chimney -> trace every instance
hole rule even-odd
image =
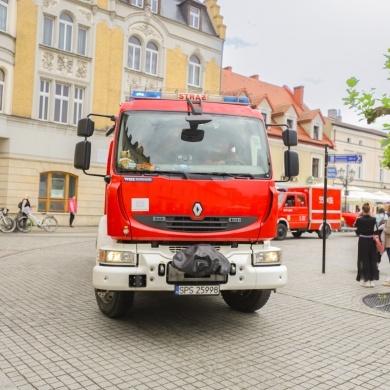
[[[303,106],[303,102],[304,88],[303,86],[297,86],[299,87],[294,87],[294,91],[293,98],[296,104],[298,104],[299,107],[301,107]]]
[[[341,111],[336,109],[329,109],[328,112],[328,117],[336,120],[341,122],[342,120]]]
[[[232,72],[232,67],[230,66],[228,66],[224,68],[226,70]]]
[[[249,77],[252,78],[256,80],[259,80],[259,75],[256,74]]]

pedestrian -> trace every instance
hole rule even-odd
[[[29,194],[26,194],[25,196],[19,204],[20,205],[20,209],[19,212],[20,216],[18,219],[22,217],[26,217],[22,221],[22,227],[25,228],[26,228],[27,223],[27,215],[30,214],[31,210],[31,205],[29,199]]]
[[[383,240],[386,253],[390,262],[390,219],[389,217],[386,221],[385,226],[383,230],[382,237],[384,236],[384,240]],[[383,283],[384,286],[390,286],[390,278],[387,278]]]
[[[76,197],[74,196],[68,200],[68,211],[70,214],[69,223],[69,227],[73,228],[74,226],[72,225],[75,217],[75,215],[77,212],[77,208]]]
[[[29,194],[26,194],[24,198],[22,200],[20,204],[21,204],[20,211],[22,212],[23,216],[27,216],[31,211],[31,205],[29,199]]]
[[[379,226],[382,222],[382,220],[386,220],[388,219],[388,215],[386,213],[384,207],[380,208],[375,216],[377,225],[379,228]]]
[[[378,257],[375,242],[373,238],[376,228],[376,218],[370,215],[370,205],[367,203],[362,206],[362,215],[357,218],[355,222],[356,230],[356,234],[359,236],[358,243],[357,275],[356,280],[361,282],[362,287],[375,287],[374,280],[379,280],[378,265]]]

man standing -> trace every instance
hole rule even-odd
[[[77,212],[77,208],[76,197],[74,196],[68,200],[68,212],[70,213],[69,226],[69,227],[73,228],[72,224],[73,224],[74,219]]]

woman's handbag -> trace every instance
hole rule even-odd
[[[376,248],[378,252],[378,253],[382,255],[384,252],[384,245],[382,241],[381,243],[379,236],[375,234],[374,233],[373,238],[375,242]]]

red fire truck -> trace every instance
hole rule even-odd
[[[231,308],[245,312],[253,312],[266,304],[271,292],[287,283],[287,270],[282,261],[280,249],[271,245],[270,240],[275,237],[277,224],[278,195],[274,179],[265,124],[259,112],[233,98],[209,97],[205,95],[180,94],[173,99],[158,92],[133,92],[130,101],[122,103],[117,116],[108,116],[116,124],[105,133],[114,135],[109,144],[107,167],[104,177],[106,185],[104,214],[98,227],[96,264],[93,270],[93,284],[98,305],[102,313],[109,317],[116,317],[126,314],[132,306],[135,292],[154,292],[169,291],[179,296],[198,295],[220,295]],[[88,174],[91,158],[91,142],[87,139],[94,134],[94,123],[90,117],[97,114],[91,114],[79,121],[77,132],[84,140],[76,144],[74,166]],[[284,168],[286,176],[296,176],[298,172],[298,154],[289,147],[297,144],[296,132],[288,128],[281,132],[285,146]]]
[[[323,229],[324,215],[323,211],[324,205],[324,186],[309,185],[311,186],[291,187],[279,188],[279,193],[278,226],[276,240],[284,240],[289,230],[294,237],[301,237],[302,233],[307,232],[311,233],[316,232],[319,238],[323,238]],[[325,233],[327,239],[332,230],[339,230],[341,226],[341,189],[333,187],[327,187],[327,203]]]

